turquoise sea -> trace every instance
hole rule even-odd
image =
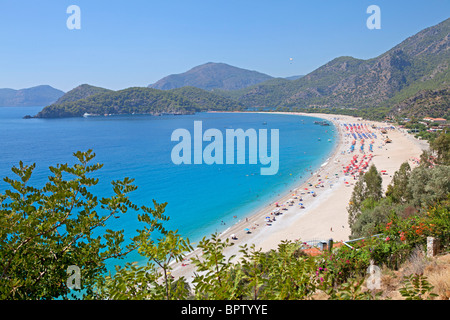
[[[31,182],[35,185],[42,186],[50,174],[48,167],[60,163],[75,163],[74,152],[93,149],[96,154],[95,162],[103,163],[104,167],[95,175],[101,180],[95,190],[101,196],[112,196],[111,181],[127,177],[134,178],[138,188],[131,196],[132,201],[139,205],[151,206],[153,198],[158,202],[168,202],[165,213],[171,217],[167,227],[175,229],[195,243],[204,236],[223,231],[233,224],[272,202],[278,197],[303,181],[330,156],[339,137],[334,126],[321,126],[313,123],[321,119],[294,115],[245,113],[201,113],[193,115],[173,116],[128,115],[120,116],[53,119],[21,119],[24,115],[37,113],[43,107],[0,107],[0,177],[14,177],[10,167],[17,166],[20,160],[27,164],[37,163]],[[183,128],[193,132],[194,121],[202,121],[203,129],[213,128],[221,130],[225,136],[225,129],[268,129],[270,142],[270,129],[279,129],[279,172],[275,175],[260,175],[261,164],[226,164],[176,165],[171,162],[171,149],[178,143],[170,141],[174,129]],[[135,213],[127,214],[111,222],[111,228],[124,229],[126,238],[134,235],[138,226]],[[4,191],[8,184],[0,180],[0,192]],[[137,255],[130,255],[127,259],[133,261],[138,260]]]

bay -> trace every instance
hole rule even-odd
[[[105,165],[96,175],[101,181],[93,190],[101,196],[112,196],[111,181],[127,177],[134,178],[138,188],[131,196],[131,200],[138,205],[152,206],[153,198],[159,203],[167,202],[166,213],[171,218],[166,227],[177,230],[194,243],[215,232],[222,232],[227,228],[272,202],[279,196],[300,184],[330,156],[338,138],[334,125],[322,126],[313,123],[319,118],[294,115],[263,113],[199,113],[194,115],[172,116],[129,115],[102,117],[47,119],[21,119],[26,114],[36,114],[42,107],[0,107],[0,177],[14,177],[10,167],[17,166],[20,160],[27,164],[37,163],[30,183],[40,187],[45,183],[50,173],[47,167],[62,163],[76,163],[73,152],[91,149],[97,154],[94,161]],[[194,121],[202,121],[203,129],[213,128],[221,130],[225,136],[225,129],[268,129],[270,138],[270,129],[279,129],[279,169],[276,175],[266,176],[260,174],[261,164],[226,164],[174,165],[171,159],[171,150],[178,143],[171,141],[171,132],[182,127],[193,133]],[[123,216],[110,222],[111,228],[124,229],[125,238],[132,237],[139,226],[135,212],[129,212]],[[131,254],[125,261],[140,260],[138,254]],[[9,186],[1,179],[0,193]]]

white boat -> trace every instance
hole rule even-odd
[[[86,117],[98,116],[98,114],[96,114],[84,113],[83,116],[83,117],[87,118]],[[106,114],[105,115],[106,117]]]

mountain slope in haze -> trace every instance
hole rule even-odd
[[[164,90],[168,90],[188,86],[196,87],[201,89],[208,90],[220,89],[223,90],[236,90],[240,89],[263,82],[273,78],[270,76],[265,74],[236,67],[223,63],[214,63],[211,62],[195,67],[188,71],[180,74],[175,74],[167,76],[153,84],[152,84],[147,87]]]
[[[411,96],[424,89],[436,89],[444,87],[450,83],[450,51],[449,46],[450,18],[439,24],[421,31],[378,57],[367,60],[363,60],[350,57],[339,57],[331,61],[299,79],[284,83],[275,84],[268,82],[261,83],[242,90],[235,99],[248,107],[310,107],[314,106],[327,107],[351,107],[355,108],[384,106],[397,103]]]
[[[10,89],[0,89],[0,106],[8,106],[12,107],[19,106],[44,106],[52,103],[58,100],[62,96],[64,95],[64,92],[47,85],[41,85],[39,86],[18,90]]]

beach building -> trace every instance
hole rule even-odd
[[[444,124],[448,121],[444,118],[438,118],[427,117],[423,118],[424,121],[436,123]]]

